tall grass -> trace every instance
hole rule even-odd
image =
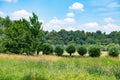
[[[87,57],[89,58],[84,57],[76,58],[72,57],[62,58],[58,60],[51,60],[41,59],[41,56],[40,59],[34,60],[27,59],[23,58],[0,58],[0,80],[116,80],[115,69],[113,73],[112,67],[113,69],[114,65],[120,62],[120,60],[119,60],[115,58],[93,58]],[[119,67],[120,69],[120,66],[116,66]],[[119,79],[119,77],[116,78]]]

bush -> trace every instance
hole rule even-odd
[[[43,54],[49,55],[53,53],[53,47],[49,44],[45,43],[44,45],[43,43],[42,50]]]
[[[77,48],[77,52],[80,53],[78,54],[82,56],[86,54],[87,52],[87,48],[82,46],[80,46]]]
[[[111,56],[115,57],[119,56],[119,49],[115,46],[113,46],[109,48],[109,56]]]
[[[119,50],[120,48],[119,44],[110,43],[112,44],[107,45],[107,50],[109,51],[110,48],[114,46],[118,48]]]
[[[99,47],[93,46],[91,48],[90,46],[89,52],[89,56],[94,57],[99,57],[101,55],[101,51]]]
[[[66,49],[66,51],[71,55],[69,56],[73,55],[71,54],[74,53],[76,50],[74,45],[68,45]]]
[[[61,56],[63,55],[64,49],[62,46],[57,46],[56,45],[55,50],[56,55]]]

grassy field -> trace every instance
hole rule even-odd
[[[85,57],[87,56],[83,57],[78,56],[72,57],[66,57],[48,56],[44,55],[34,56],[14,55],[0,54],[0,80],[119,80],[120,76],[120,58],[102,57],[97,58]],[[115,69],[115,65],[119,65],[116,67]],[[117,71],[115,74],[115,70]]]

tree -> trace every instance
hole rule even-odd
[[[79,46],[77,49],[77,52],[80,53],[78,54],[82,56],[86,54],[87,52],[87,48],[83,46]]]
[[[49,55],[53,53],[53,48],[50,44],[46,43],[44,43],[42,47],[42,50],[43,54]]]
[[[89,50],[89,56],[94,57],[99,57],[101,55],[101,51],[99,47],[95,46],[91,46]]]
[[[61,56],[63,55],[64,49],[62,46],[57,46],[56,45],[55,50],[56,55]]]
[[[109,49],[109,56],[111,56],[115,57],[119,56],[120,52],[119,53],[119,48],[116,46],[111,46]]]
[[[7,52],[19,54],[24,52],[24,47],[25,49],[28,44],[25,43],[27,42],[25,38],[26,38],[27,32],[25,29],[25,25],[24,27],[23,22],[22,20],[17,20],[19,21],[13,21],[11,25],[5,29],[5,32],[4,43],[6,51],[5,49],[6,53]]]
[[[66,49],[66,51],[71,55],[69,56],[73,55],[71,54],[74,53],[76,50],[74,45],[68,45]]]
[[[37,55],[38,55],[40,50],[41,50],[41,45],[43,44],[44,40],[43,38],[44,34],[43,30],[41,25],[43,24],[40,22],[39,23],[38,16],[34,13],[31,14],[34,16],[30,17],[30,26],[31,24],[30,29],[32,41],[32,45],[34,50],[37,51]]]
[[[5,29],[5,35],[3,43],[4,43],[5,48],[5,52],[9,52],[18,54],[23,53],[28,53],[26,54],[30,55],[34,54],[35,51],[37,51],[37,55],[41,49],[41,45],[42,45],[44,41],[43,38],[44,34],[41,26],[42,24],[42,23],[38,21],[38,19],[37,15],[33,13],[33,15],[34,16],[30,17],[30,21],[24,20],[26,19],[15,20],[10,23],[9,22],[9,18],[6,18],[5,22],[7,22],[10,24],[5,26],[8,26]]]

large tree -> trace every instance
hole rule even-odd
[[[32,54],[30,55],[34,54],[34,53],[36,50],[38,54],[41,48],[39,47],[42,45],[43,41],[43,33],[42,26],[41,28],[42,23],[38,21],[38,19],[37,15],[33,13],[32,18],[31,16],[29,21],[28,21],[24,19],[12,21],[11,26],[10,24],[7,28],[6,26],[5,33],[5,35],[3,43],[4,43],[5,48],[5,52],[9,52],[18,54],[27,53],[28,55]]]
[[[43,24],[40,22],[39,23],[38,17],[34,12],[32,17],[30,17],[30,29],[31,33],[32,43],[34,45],[32,45],[35,51],[37,51],[37,55],[38,55],[40,50],[41,50],[41,47],[44,41],[43,39],[44,33],[41,25]]]

